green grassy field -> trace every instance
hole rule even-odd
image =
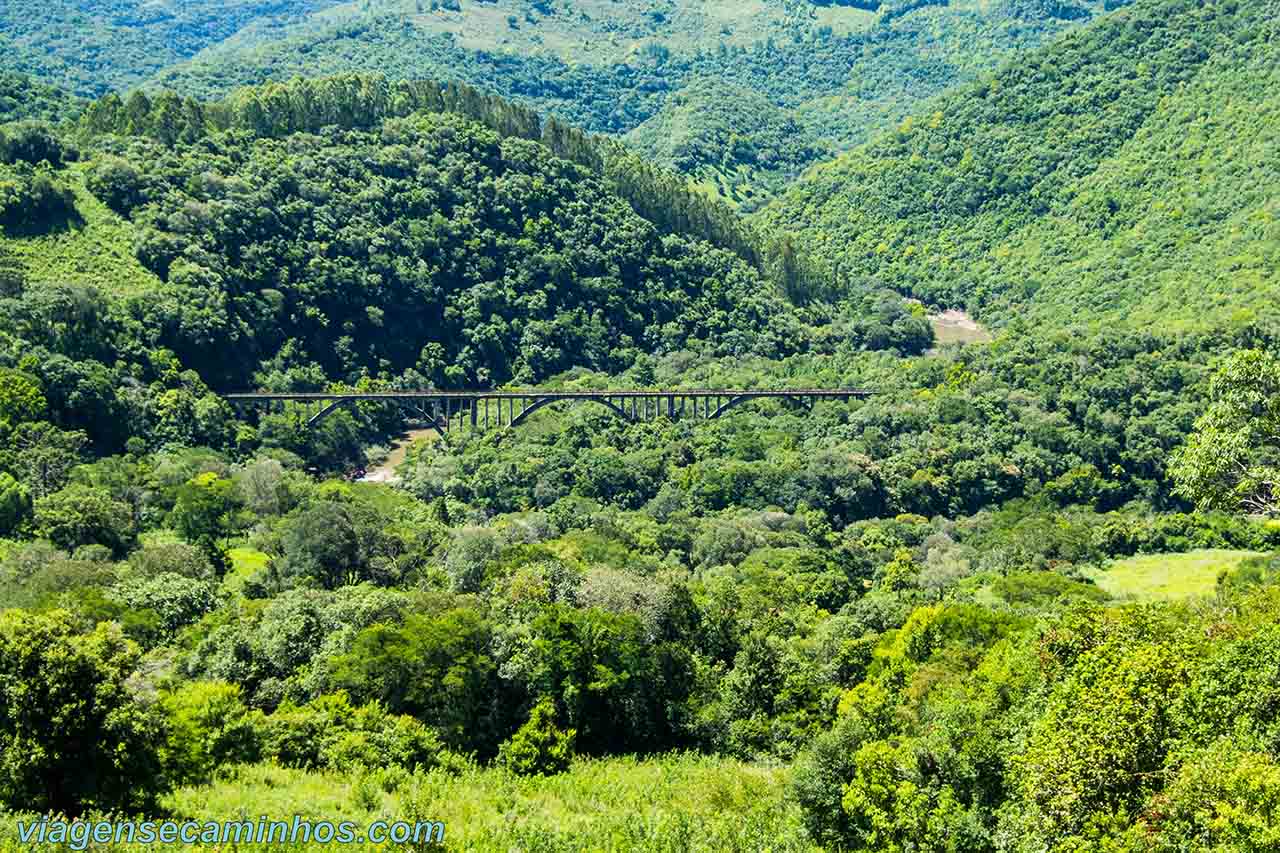
[[[1217,578],[1221,571],[1237,567],[1242,561],[1258,554],[1248,551],[1207,549],[1180,554],[1141,555],[1113,562],[1105,568],[1092,570],[1088,575],[1103,589],[1115,598],[1146,601],[1182,599],[1212,595],[1215,591]]]
[[[243,766],[209,785],[181,789],[166,797],[162,805],[178,820],[255,820],[263,814],[270,820],[291,820],[295,814],[312,820],[351,821],[362,826],[377,820],[440,821],[445,825],[444,849],[475,851],[725,851],[815,851],[804,838],[797,808],[784,799],[788,770],[693,755],[672,755],[654,759],[578,760],[567,773],[552,777],[522,778],[497,769],[470,769],[454,776],[440,771],[414,776],[311,773],[265,765]],[[15,819],[0,823],[0,851],[19,851]],[[396,849],[366,844],[346,849]]]
[[[497,770],[477,770],[453,777],[439,772],[401,782],[391,793],[373,779],[357,777],[335,778],[265,767],[246,768],[239,779],[174,794],[173,811],[201,818],[233,816],[255,809],[290,814],[305,808],[318,815],[345,814],[358,821],[409,815],[421,820],[440,820],[446,825],[446,848],[462,850],[664,850],[669,851],[808,850],[801,838],[797,812],[782,801],[787,771],[695,756],[674,756],[656,760],[619,759],[577,762],[567,774],[544,778],[522,778]]]

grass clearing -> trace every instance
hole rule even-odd
[[[1251,551],[1214,549],[1205,549],[1178,554],[1139,555],[1110,563],[1107,567],[1087,573],[1098,585],[1116,599],[1144,601],[1182,599],[1214,595],[1218,576],[1223,570],[1236,568],[1243,560],[1260,554]]]
[[[163,799],[163,807],[178,819],[208,820],[290,820],[296,814],[309,819],[350,820],[361,827],[377,819],[444,822],[445,849],[475,851],[732,851],[811,851],[817,849],[804,837],[798,807],[785,798],[790,769],[691,754],[673,754],[655,758],[579,759],[565,774],[549,777],[518,777],[499,769],[474,768],[453,776],[442,771],[416,775],[308,772],[264,764],[236,767],[211,784],[179,789]],[[5,829],[0,831],[0,852],[10,849]],[[273,845],[271,849],[307,849],[302,845]],[[254,845],[237,845],[239,850],[257,850]],[[354,849],[375,849],[373,845],[357,845]]]
[[[104,282],[109,283],[109,295],[129,295],[149,292],[160,288],[163,284],[155,275],[143,267],[133,253],[134,227],[115,214],[85,188],[82,165],[67,169],[66,179],[75,196],[75,207],[80,220],[45,234],[28,237],[0,237],[6,249],[16,257],[28,281],[33,284],[81,284],[101,287]]]
[[[236,547],[228,550],[227,555],[231,565],[222,582],[224,589],[235,594],[240,594],[245,584],[253,575],[267,567],[270,562],[270,556],[263,552],[247,547]]]

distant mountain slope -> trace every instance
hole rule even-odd
[[[754,91],[712,79],[693,82],[671,98],[666,108],[624,137],[628,144],[658,162],[686,173],[713,192],[748,210],[755,207],[761,199],[769,197],[816,160],[830,156],[830,149],[790,113]]]
[[[1144,0],[949,96],[871,143],[811,173],[759,217],[765,226],[799,233],[797,242],[835,271],[844,283],[872,279],[935,302],[974,305],[989,319],[1203,326],[1277,315],[1280,260],[1280,46],[1273,3],[1266,0]]]
[[[29,73],[87,95],[101,94],[109,89],[132,86],[164,68],[249,28],[279,25],[335,4],[336,0],[6,0],[0,6],[0,68]]]
[[[695,171],[707,189],[751,206],[773,195],[782,184],[828,149],[842,150],[863,141],[869,133],[910,113],[923,101],[1128,0],[732,0],[492,0],[138,0],[11,0],[0,9],[0,69],[17,70],[88,96],[144,84],[206,98],[219,97],[242,85],[358,71],[382,73],[397,79],[452,79],[478,86],[593,132],[625,134],[652,120],[659,128],[687,123],[679,114],[700,99],[707,83],[732,86],[742,102],[720,117],[758,116],[763,102],[779,112],[762,128],[746,124],[733,129],[749,148],[768,149],[777,122],[799,125],[804,145],[787,163],[766,166],[725,156],[714,136],[694,131],[687,143],[708,142]]]
[[[751,2],[656,0],[623,4],[601,0],[459,0],[451,4],[437,0],[386,0],[337,7],[291,28],[291,38],[269,40],[232,40],[158,76],[158,82],[185,92],[207,95],[266,80],[360,69],[406,78],[453,76],[552,113],[588,130],[623,133],[660,112],[668,97],[692,81],[712,78],[760,93],[779,106],[800,109],[806,125],[841,144],[858,141],[886,119],[904,115],[919,100],[995,66],[1006,57],[1104,12],[1115,0],[1058,3],[1041,0],[981,0],[812,3],[807,0],[755,0]]]
[[[711,147],[692,154],[698,165],[691,173],[706,189],[750,208],[773,195],[786,181],[827,152],[860,144],[871,132],[910,113],[921,102],[1128,0],[979,0],[813,3],[808,0],[756,0],[752,2],[700,2],[661,0],[634,3],[513,0],[443,2],[384,0],[339,6],[284,30],[288,37],[235,37],[157,75],[155,84],[207,97],[266,80],[363,70],[404,78],[461,79],[592,131],[622,134],[649,125],[635,137],[641,149],[670,165],[675,159],[645,144],[647,134],[687,131],[686,151],[705,141]],[[753,149],[768,150],[778,124],[796,125],[800,147],[784,163],[762,164],[725,155],[718,130],[689,126],[689,104],[705,103],[707,86],[728,86],[736,103],[721,104],[713,120]],[[771,113],[762,127],[750,120]]]

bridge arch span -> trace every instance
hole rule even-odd
[[[547,396],[536,399],[532,404],[526,407],[511,421],[509,426],[514,427],[520,425],[533,413],[553,403],[568,400],[576,402],[593,402],[604,406],[621,418],[628,421],[634,420],[629,413],[604,397],[600,396],[575,397],[571,398]]]
[[[730,411],[747,402],[759,399],[786,399],[796,403],[807,411],[813,411],[813,400],[800,395],[788,395],[758,394],[744,393],[732,397],[718,407],[708,416],[709,420],[718,419]]]

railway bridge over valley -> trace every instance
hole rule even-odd
[[[279,409],[290,403],[302,406],[308,425],[314,425],[341,408],[363,402],[384,402],[401,406],[409,417],[421,420],[444,432],[451,429],[486,430],[518,426],[539,410],[560,402],[591,403],[604,407],[621,419],[636,422],[665,417],[674,420],[680,418],[717,419],[748,402],[765,399],[780,399],[810,412],[819,400],[847,401],[869,397],[875,392],[864,389],[801,389],[677,389],[564,391],[535,389],[456,391],[423,390],[358,393],[284,393],[252,392],[223,394],[223,398],[238,408]]]

